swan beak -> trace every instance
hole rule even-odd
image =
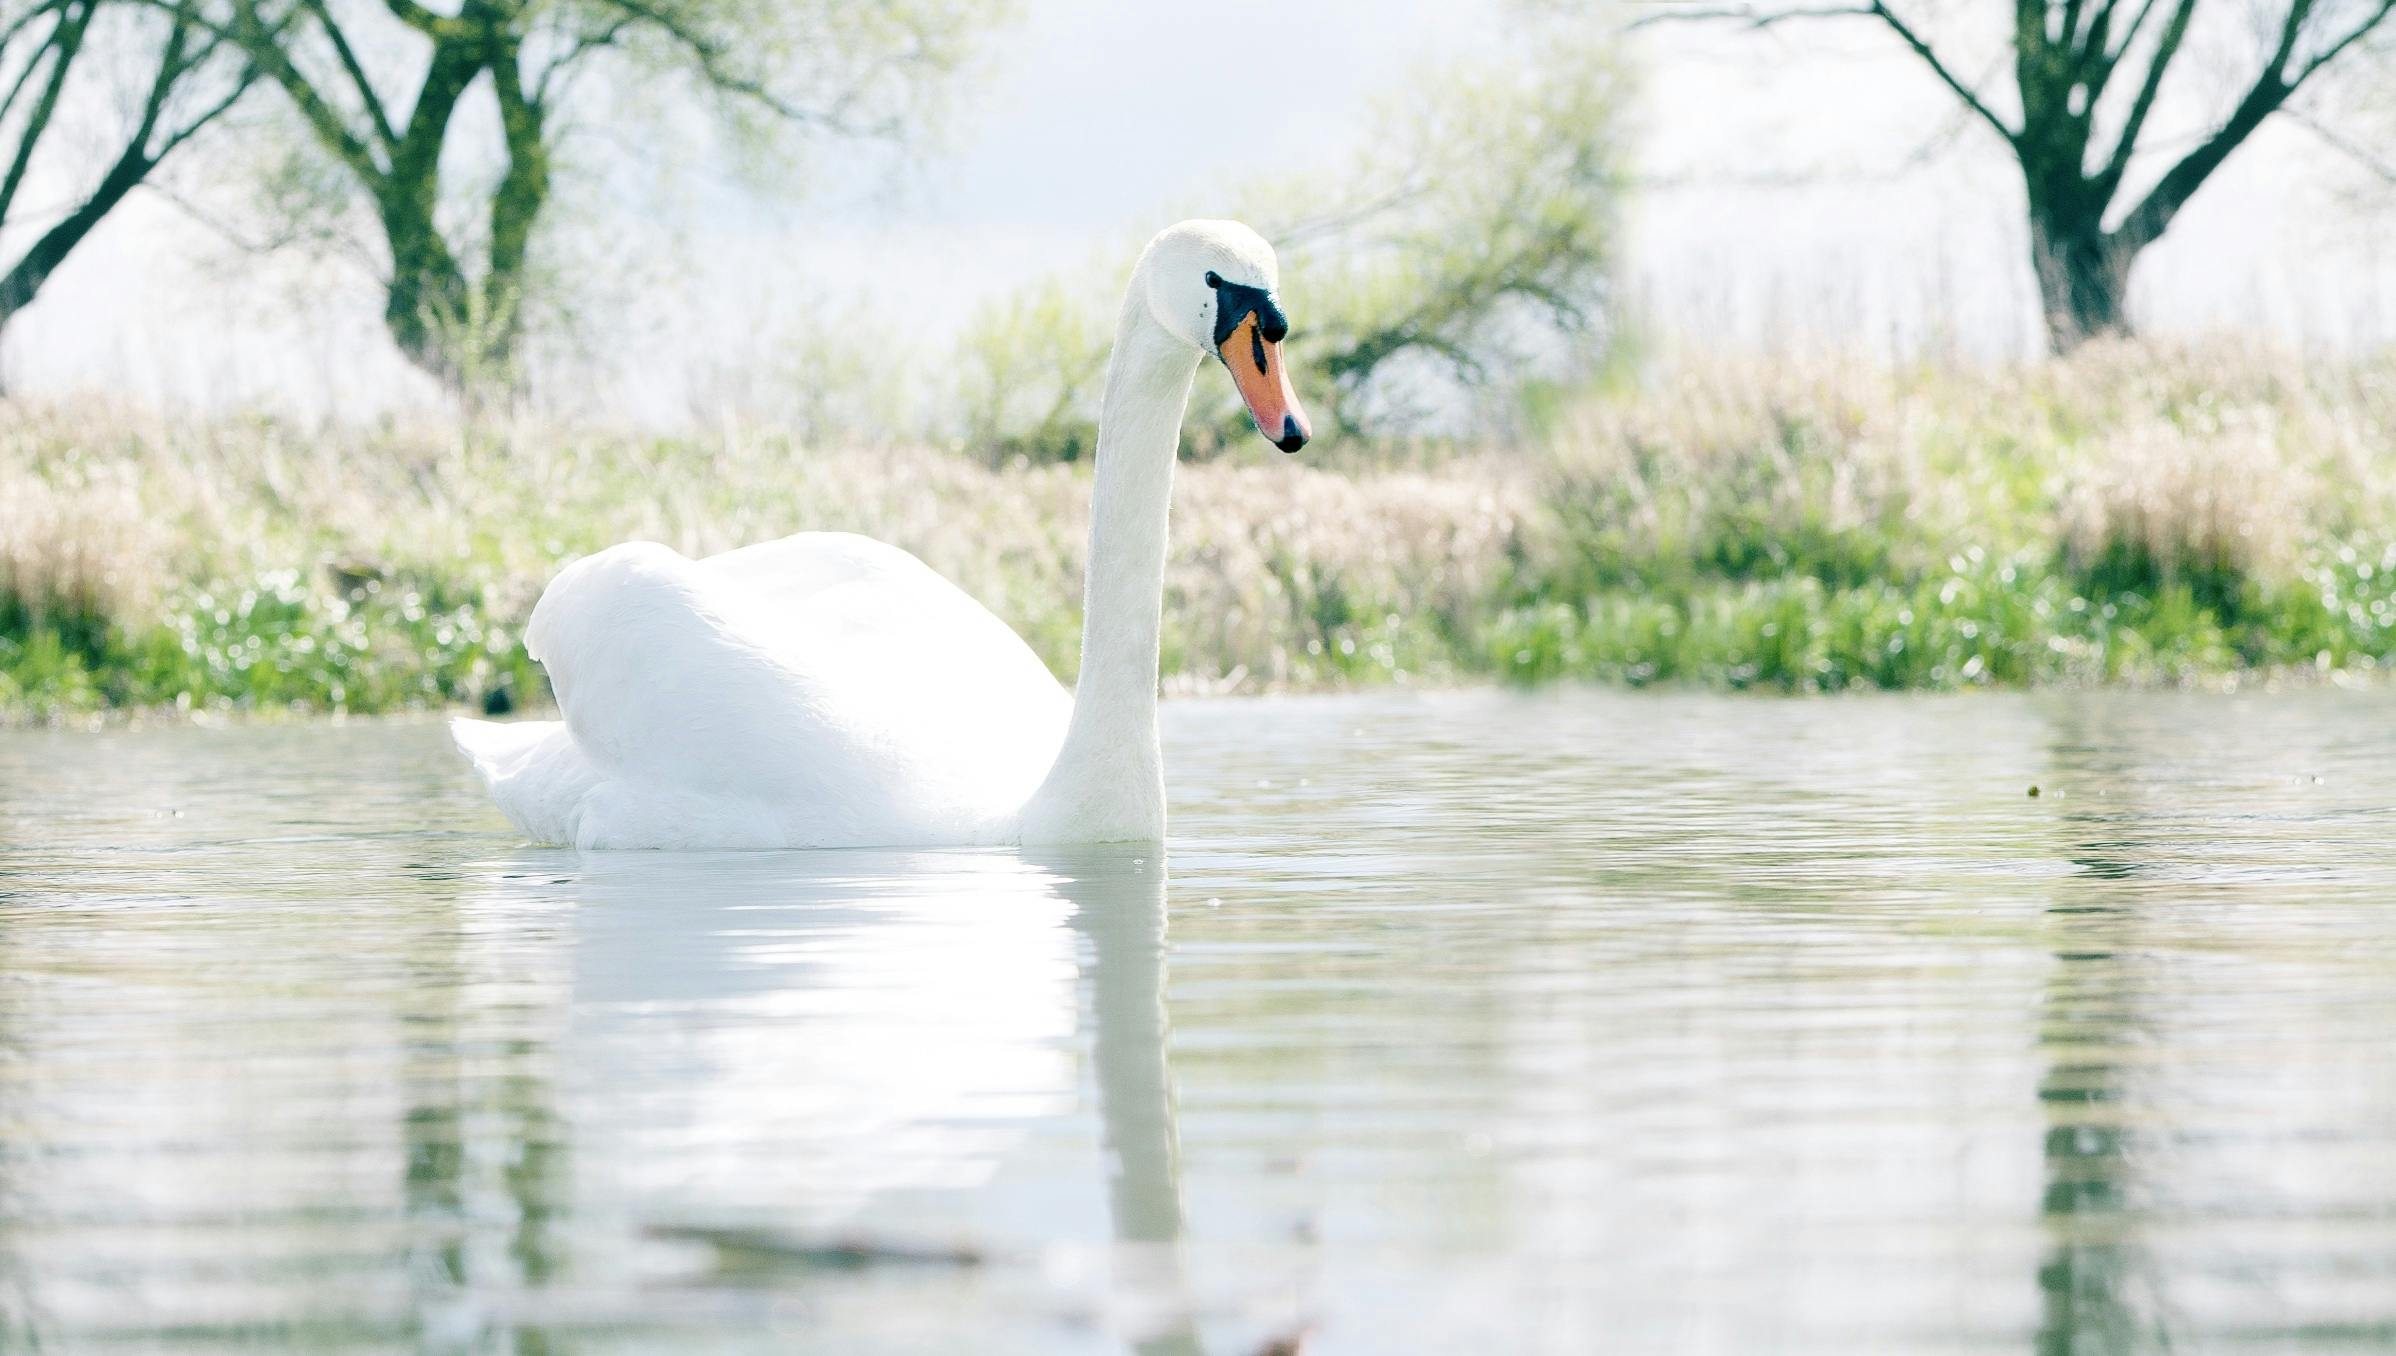
[[[1263,436],[1285,452],[1296,453],[1311,437],[1309,423],[1291,384],[1279,341],[1264,338],[1257,315],[1250,313],[1225,338],[1217,351]]]

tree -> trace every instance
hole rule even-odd
[[[1524,59],[1454,64],[1411,81],[1408,96],[1385,103],[1376,124],[1383,128],[1324,215],[1271,227],[1308,312],[1291,341],[1297,371],[1318,374],[1325,411],[1348,431],[1362,433],[1436,425],[1443,414],[1490,414],[1488,395],[1510,408],[1527,381],[1563,375],[1603,357],[1604,309],[1611,300],[1617,212],[1623,196],[1621,117],[1625,86],[1609,43],[1568,25],[1536,29],[1537,51]]]
[[[2331,150],[2347,172],[2344,195],[2356,211],[2374,221],[2396,206],[2396,82],[2388,78],[2396,73],[2396,21],[2390,22],[2341,62],[2338,78],[2303,108],[2292,102],[2286,112]]]
[[[1970,117],[1995,132],[2017,163],[2026,190],[2031,259],[2051,346],[2063,352],[2094,336],[2129,332],[2126,299],[2131,268],[2221,165],[2298,91],[2396,13],[2396,0],[2263,0],[2262,59],[2240,83],[2228,108],[2191,140],[2149,138],[2150,122],[2171,71],[2182,66],[2200,0],[2016,0],[2007,40],[2012,53],[2013,120],[1932,44],[1925,27],[1882,0],[1851,7],[1664,11],[1640,22],[1663,18],[1737,18],[1759,27],[1797,19],[1861,17],[1878,23],[1923,64]],[[2158,174],[2133,176],[2134,162],[2149,154],[2171,157]],[[2206,12],[2229,8],[2218,0]]]
[[[44,285],[94,228],[175,151],[234,106],[256,74],[198,21],[193,0],[163,5],[158,10],[98,0],[37,0],[0,20],[0,231],[32,234],[0,272],[0,330],[36,299]],[[67,144],[55,158],[42,152],[62,140],[54,136],[80,84],[90,87],[87,103],[102,98],[112,56],[128,54],[141,63],[137,101],[121,125],[106,129],[101,157],[88,161],[89,144]],[[69,164],[95,163],[98,175],[74,177],[61,208],[55,182],[45,185],[42,207],[26,211],[20,201],[28,185],[41,181],[35,165],[55,159],[62,179]]]
[[[957,65],[986,0],[460,0],[452,14],[413,0],[341,5],[332,0],[217,0],[214,32],[238,44],[286,98],[311,139],[353,185],[381,238],[385,327],[404,356],[454,388],[513,383],[524,322],[533,245],[560,168],[556,152],[567,98],[593,69],[612,66],[599,83],[683,86],[726,124],[762,144],[777,135],[895,136],[934,80]],[[498,114],[487,185],[467,187],[477,160],[457,144],[469,93],[486,86]],[[633,131],[654,138],[659,119]],[[460,193],[480,201],[456,211]]]
[[[1452,62],[1415,74],[1376,109],[1376,135],[1350,166],[1309,180],[1307,217],[1291,217],[1286,182],[1261,186],[1231,212],[1252,222],[1276,246],[1291,312],[1290,369],[1312,414],[1346,433],[1371,434],[1462,428],[1482,437],[1515,412],[1526,387],[1545,377],[1572,377],[1602,358],[1621,190],[1623,80],[1606,44],[1579,22],[1537,26],[1516,58]],[[1052,279],[985,309],[965,331],[953,365],[959,429],[968,445],[989,459],[1076,460],[1093,450],[1114,299],[1133,255],[1128,251],[1080,274],[1087,287]],[[1185,429],[1185,451],[1200,457],[1253,438],[1246,413],[1225,383],[1199,382]]]

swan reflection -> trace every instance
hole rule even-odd
[[[1118,1300],[1143,1356],[1171,1356],[1199,1352],[1181,1251],[1184,1224],[1175,1097],[1169,1059],[1169,1025],[1165,1002],[1166,876],[1163,859],[1093,848],[1050,852],[1038,858],[1072,907],[1071,924],[1084,940],[1080,989],[1085,1028],[1092,1033],[1092,1055],[1109,1173],[1109,1202],[1118,1261]]]
[[[793,1258],[880,1239],[894,1256],[922,1257],[950,1249],[1039,1264],[1055,1246],[1099,1244],[1111,1260],[1106,1320],[1144,1353],[1196,1352],[1180,1249],[1183,1215],[1164,991],[1165,869],[1156,850],[1071,849],[1032,854],[956,851],[693,856],[522,854],[507,865],[508,890],[572,902],[571,1014],[557,1046],[576,1121],[572,1135],[578,1214],[622,1219],[649,1238],[786,1239]],[[1060,1155],[1090,1156],[1095,1133],[1099,1174],[1058,1166]],[[1057,1184],[1076,1175],[1100,1188],[1082,1200]],[[1096,1125],[1075,1116],[1086,1085],[1095,1093]]]

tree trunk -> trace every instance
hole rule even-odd
[[[460,395],[474,400],[510,391],[516,379],[529,241],[549,193],[545,112],[520,79],[521,39],[507,24],[507,12],[470,4],[462,13],[477,22],[440,37],[408,128],[378,186],[381,222],[392,261],[384,318],[388,332],[408,360]],[[500,107],[507,167],[489,203],[490,237],[486,267],[478,285],[443,234],[438,223],[440,159],[457,105],[468,87],[488,72]]]
[[[393,270],[386,289],[385,325],[393,341],[410,362],[447,386],[458,386],[465,374],[464,349],[472,343],[473,318],[465,278],[435,225],[428,217],[413,212],[387,212],[382,221]]]
[[[487,330],[482,354],[488,378],[512,389],[518,376],[518,351],[524,327],[524,306],[531,241],[551,188],[545,110],[522,80],[520,39],[504,30],[497,35],[490,69],[500,114],[508,168],[493,193],[489,209],[490,245],[481,306]]]
[[[373,185],[392,266],[386,297],[385,324],[396,345],[411,362],[445,384],[457,389],[473,378],[481,323],[465,271],[439,228],[440,162],[458,104],[486,66],[485,45],[480,35],[457,33],[437,38],[406,128],[392,148],[389,166]]]
[[[2031,225],[2031,253],[2051,352],[2065,355],[2091,338],[2127,335],[2131,332],[2126,306],[2129,277],[2136,251],[2092,219],[2080,221],[2044,219],[2034,213]]]

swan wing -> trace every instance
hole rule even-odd
[[[855,533],[809,532],[728,552],[697,562],[750,642],[802,679],[850,735],[864,739],[887,762],[907,764],[910,784],[924,788],[947,774],[977,785],[1037,765],[1016,799],[1029,795],[1049,768],[1070,711],[1070,698],[1030,647],[985,605],[903,549]]]
[[[601,782],[587,799],[617,817],[640,818],[645,803],[687,802],[692,795],[765,808],[790,842],[901,842],[970,837],[1020,807],[1046,771],[1062,733],[1070,699],[1022,641],[987,609],[904,551],[849,534],[810,533],[694,562],[652,542],[621,545],[568,566],[545,592],[527,629],[527,648],[547,667],[574,744]]]
[[[846,532],[805,532],[712,555],[698,562],[700,568],[716,578],[768,594],[779,604],[792,607],[827,589],[851,583],[911,584],[944,588],[966,596],[910,552],[872,538]]]
[[[518,830],[538,843],[573,842],[579,805],[598,782],[596,771],[581,753],[563,721],[497,722],[460,718],[449,723],[453,739],[486,784],[501,811]]]

